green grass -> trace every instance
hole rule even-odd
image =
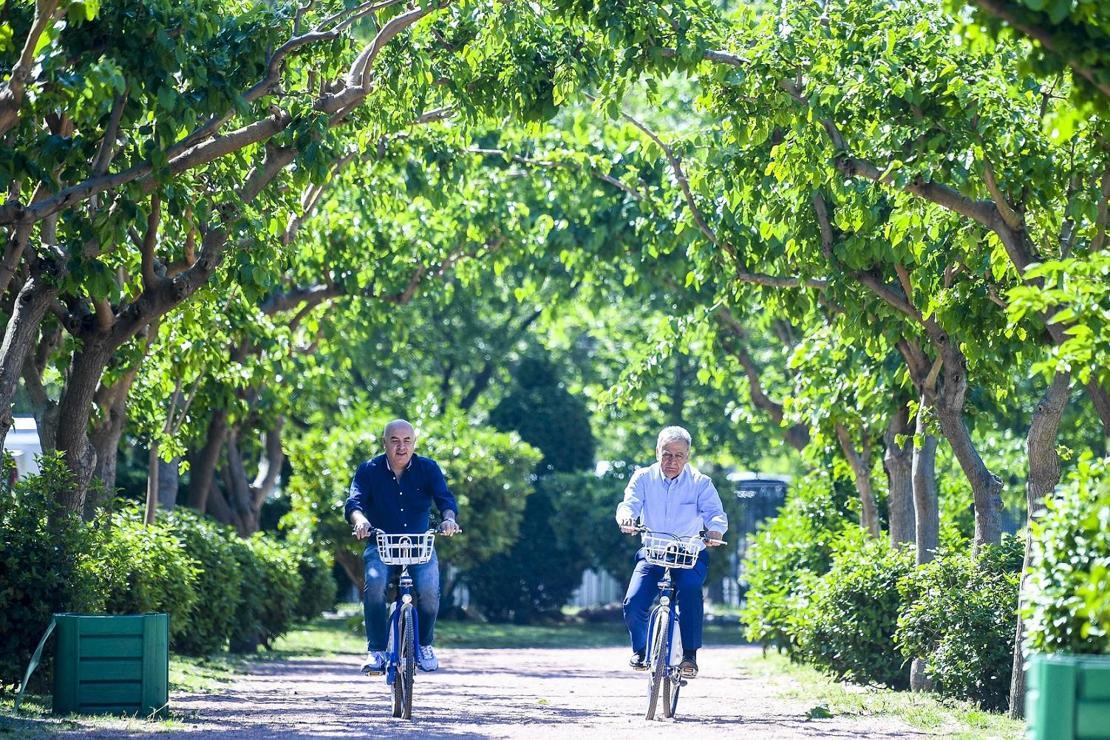
[[[781,698],[811,701],[814,708],[824,707],[833,715],[868,716],[887,716],[899,718],[919,729],[944,737],[977,740],[988,738],[1018,739],[1024,733],[1024,723],[1000,714],[984,711],[967,702],[943,699],[927,694],[896,691],[837,682],[812,668],[790,662],[785,656],[770,651],[765,657],[758,657],[744,662],[743,667],[755,678],[789,677],[793,683],[779,692]]]

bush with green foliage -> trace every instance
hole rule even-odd
[[[57,494],[72,485],[72,475],[59,457],[43,456],[40,462],[41,472],[9,485],[9,473],[15,468],[10,455],[5,454],[0,482],[0,611],[0,694],[22,680],[24,670],[41,636],[56,612],[97,612],[102,609],[105,598],[93,556],[97,534],[76,515],[57,508]],[[49,673],[48,668],[35,676],[40,685],[46,685]]]
[[[880,683],[893,688],[908,688],[909,667],[892,642],[900,610],[898,581],[913,570],[913,556],[908,548],[892,549],[887,540],[870,538],[862,528],[850,526],[844,529],[834,545],[832,568],[814,583],[812,591],[804,602],[799,602],[790,626],[797,649],[796,655],[842,680],[868,684]]]
[[[111,515],[105,527],[100,530],[100,539],[96,556],[106,591],[104,610],[110,614],[138,614],[150,612],[165,612],[169,614],[170,637],[172,643],[187,632],[198,595],[196,587],[200,571],[199,565],[188,553],[181,539],[163,523],[144,525],[142,511],[135,507],[129,507]]]
[[[834,539],[849,521],[845,513],[848,507],[847,497],[835,489],[831,477],[822,473],[815,473],[797,481],[791,488],[787,499],[778,516],[762,522],[749,544],[743,564],[743,576],[748,584],[747,599],[741,615],[748,640],[785,649],[794,647],[791,628],[795,607],[792,602],[807,588],[811,576],[823,575],[830,568]]]
[[[1081,460],[1074,475],[1057,496],[1046,501],[1046,512],[1033,523],[1033,555],[1023,610],[1026,626],[1026,652],[1093,654],[1110,654],[1110,457],[1099,461]]]
[[[252,653],[256,651],[260,642],[262,633],[262,605],[266,595],[265,577],[263,571],[262,563],[248,541],[235,537],[229,540],[232,555],[237,568],[241,575],[241,586],[233,617],[229,639],[229,650],[238,653]]]
[[[472,596],[479,606],[483,615],[492,621],[528,624],[546,615],[556,614],[580,583],[582,570],[590,564],[587,554],[577,543],[574,530],[578,522],[560,517],[559,510],[563,498],[576,494],[575,487],[565,486],[576,480],[577,476],[562,476],[555,479],[544,477],[536,481],[536,490],[528,497],[520,537],[507,552],[496,555],[468,571],[465,577]]]
[[[895,640],[903,657],[924,659],[926,672],[940,695],[974,701],[985,709],[1002,710],[1008,705],[1012,662],[1013,637],[1024,545],[1021,538],[1005,536],[1001,545],[983,547],[976,558],[964,550],[955,552],[941,551],[934,560],[915,569],[903,578],[898,586],[902,604]]]
[[[332,609],[335,605],[337,590],[336,581],[332,574],[333,559],[321,552],[304,549],[296,549],[296,554],[299,574],[303,585],[299,592],[297,602],[294,609],[294,616],[299,620],[310,620],[319,616],[323,611]]]
[[[264,647],[270,649],[274,640],[287,632],[293,622],[303,583],[299,572],[298,559],[295,551],[260,533],[256,533],[247,542],[258,563],[261,575],[262,595],[258,611],[259,640]]]
[[[196,584],[197,601],[188,618],[183,632],[178,634],[173,646],[175,650],[192,655],[204,655],[223,649],[230,635],[240,597],[243,577],[235,559],[231,540],[237,536],[232,529],[201,516],[189,509],[179,508],[163,516],[161,523],[181,539],[187,554],[197,563],[198,569]]]

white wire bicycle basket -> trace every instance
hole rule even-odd
[[[677,569],[689,569],[694,567],[700,552],[704,547],[701,537],[695,535],[687,538],[680,538],[646,532],[643,536],[643,545],[645,553],[645,558],[650,564]]]
[[[435,533],[407,534],[390,534],[379,532],[377,538],[379,556],[383,564],[401,566],[422,564],[428,562],[432,558]]]

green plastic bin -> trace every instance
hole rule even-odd
[[[1026,707],[1027,737],[1033,740],[1110,740],[1110,657],[1053,654],[1033,656],[1030,661],[1027,676]]]
[[[168,714],[168,615],[164,613],[112,616],[62,613],[55,616],[57,638],[54,677],[53,712],[60,714],[123,714],[164,717]]]

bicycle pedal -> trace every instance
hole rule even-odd
[[[680,679],[678,683],[680,687],[684,687],[687,686],[688,681],[685,679]]]

